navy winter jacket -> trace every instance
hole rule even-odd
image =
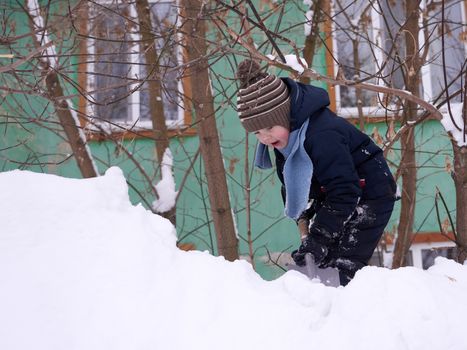
[[[396,185],[381,150],[368,136],[344,119],[336,115],[326,107],[330,104],[328,93],[324,89],[299,83],[287,78],[282,78],[290,90],[291,102],[291,131],[299,129],[306,119],[310,119],[304,144],[305,149],[312,161],[314,168],[310,193],[310,198],[315,200],[316,214],[309,232],[329,238],[339,236],[346,222],[355,210],[358,202],[364,200],[394,201]],[[285,160],[281,153],[275,149],[277,174],[284,185],[283,170]],[[282,189],[283,198],[285,198],[285,188],[283,184]]]

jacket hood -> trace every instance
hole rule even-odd
[[[326,90],[310,85],[300,83],[288,78],[281,78],[287,86],[289,90],[291,99],[290,120],[290,131],[292,131],[300,128],[305,121],[316,112],[326,107],[330,104],[329,96]]]

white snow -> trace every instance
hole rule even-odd
[[[35,36],[38,43],[42,45],[48,44],[50,42],[50,38],[46,30],[44,20],[40,12],[40,8],[38,0],[27,0],[26,3],[27,9],[33,21],[34,26],[36,30]],[[55,68],[59,67],[58,66],[58,57],[55,50],[55,47],[52,45],[44,50],[45,56],[40,58]]]
[[[175,182],[172,169],[173,165],[173,157],[171,152],[169,148],[167,148],[164,153],[161,165],[161,179],[155,186],[158,195],[158,199],[153,202],[153,207],[155,211],[159,213],[163,213],[168,211],[172,209],[175,205],[178,192],[175,189]]]
[[[308,65],[306,61],[303,57],[300,57],[300,62],[297,58],[297,55],[293,54],[287,54],[289,55],[285,55],[286,63],[287,65],[296,71],[300,73],[302,73],[306,67],[308,69]]]
[[[168,220],[130,203],[124,178],[119,168],[111,168],[102,177],[79,180],[17,170],[0,174],[0,350],[29,349],[40,350],[69,349],[102,350],[177,349],[184,350],[267,349],[386,350],[467,349],[465,336],[467,308],[467,267],[439,257],[433,267],[427,271],[412,268],[390,269],[370,267],[363,269],[347,287],[326,287],[292,270],[273,282],[263,281],[245,261],[228,262],[205,252],[184,252],[176,248],[175,230]]]
[[[306,18],[306,22],[304,24],[304,34],[305,36],[309,36],[311,33],[312,25],[312,21],[314,12],[312,10],[308,10],[305,14]]]
[[[456,124],[461,130],[458,129],[454,124],[448,112],[443,113],[443,118],[441,122],[445,129],[452,137],[456,142],[459,147],[463,147],[467,146],[467,129],[464,124],[463,117],[463,104],[459,103],[451,105],[452,116]]]
[[[85,152],[87,153],[88,157],[90,160],[93,167],[94,171],[97,176],[99,176],[99,172],[98,168],[91,151],[88,143],[87,142],[86,136],[82,126],[75,108],[73,107],[73,103],[71,99],[67,99],[67,103],[69,107],[69,110],[73,119],[78,130],[79,136],[81,140],[85,146]]]
[[[350,23],[352,27],[352,29],[357,29],[359,28],[360,20],[361,19],[360,16],[356,18],[353,18],[353,16],[351,16],[350,21]]]

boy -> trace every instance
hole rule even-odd
[[[259,64],[251,60],[245,60],[238,67],[237,76],[240,81],[237,104],[240,121],[247,132],[254,132],[259,141],[255,163],[260,168],[272,168],[267,147],[274,147],[277,174],[282,184],[281,189],[286,215],[298,222],[304,220],[311,222],[299,248],[291,253],[296,265],[304,265],[306,253],[311,253],[319,267],[334,267],[338,269],[341,285],[346,285],[354,276],[357,270],[367,265],[391,215],[395,199],[396,185],[380,148],[373,143],[369,137],[327,108],[330,102],[327,92],[320,88],[299,83],[287,78],[279,78],[261,71]]]

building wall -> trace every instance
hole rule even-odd
[[[241,61],[241,57],[230,56],[213,64],[212,84],[216,97],[217,112],[216,117],[230,192],[231,204],[235,216],[239,237],[241,256],[248,255],[245,192],[247,172],[251,177],[251,232],[256,259],[255,263],[258,271],[264,278],[271,279],[280,275],[283,270],[266,262],[269,255],[283,263],[289,252],[299,246],[299,237],[295,222],[284,217],[279,181],[273,171],[262,171],[251,168],[256,142],[254,135],[246,135],[239,122],[234,108],[236,84],[232,80],[236,64]],[[36,96],[25,97],[11,93],[0,107],[3,121],[0,125],[0,171],[6,171],[17,168],[77,178],[81,177],[73,157],[68,157],[70,149],[62,137],[52,109],[46,106],[48,101]],[[418,177],[416,218],[414,230],[421,233],[439,231],[438,221],[434,213],[434,199],[437,186],[449,203],[454,203],[454,190],[448,167],[446,168],[447,159],[453,159],[450,143],[438,121],[429,121],[417,127],[417,143],[420,149],[416,160],[421,167]],[[177,234],[182,243],[193,243],[197,249],[216,253],[214,228],[210,222],[208,197],[202,163],[198,157],[186,179],[177,204]],[[110,166],[121,167],[133,187],[129,187],[130,197],[134,204],[141,202],[140,192],[150,204],[154,198],[150,189],[127,156],[113,142],[106,140],[91,140],[88,144],[102,174]],[[174,158],[174,168],[178,190],[198,149],[198,140],[196,135],[171,138],[171,148]],[[154,167],[155,154],[153,141],[147,138],[129,137],[122,142],[141,163],[156,184],[158,170]],[[291,6],[283,16],[282,27],[303,21],[302,7]],[[303,25],[296,25],[293,30],[282,34],[303,45]],[[326,56],[323,50],[315,57],[314,67],[323,73],[327,72]],[[370,135],[376,128],[381,136],[387,132],[387,125],[383,122],[372,123],[371,119],[365,128]],[[394,232],[398,219],[399,210],[397,204],[387,232]],[[398,144],[387,157],[395,163],[399,160]],[[23,18],[17,18],[19,34],[28,31]],[[22,124],[15,123],[17,118],[35,117]],[[233,98],[228,102],[222,95],[222,91]],[[71,94],[76,91],[67,84],[67,91]],[[284,75],[276,69],[271,69],[272,74]],[[264,35],[257,35],[256,40],[265,41]],[[78,81],[79,77],[75,71],[70,76]],[[2,77],[3,85],[12,80]],[[79,105],[79,98],[74,97],[74,104]],[[36,111],[46,110],[38,117]],[[248,150],[244,145],[248,136]],[[248,163],[244,162],[248,153]],[[70,63],[77,59],[72,57]],[[316,84],[325,87],[322,83]]]

